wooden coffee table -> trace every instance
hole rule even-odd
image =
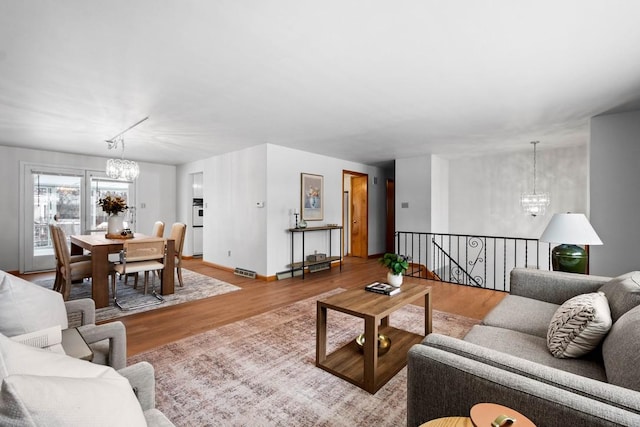
[[[406,365],[407,353],[410,347],[422,341],[432,330],[432,313],[430,295],[431,288],[427,286],[419,279],[406,278],[399,294],[392,296],[381,295],[360,289],[354,289],[317,301],[316,366],[329,372],[369,392],[374,394]],[[363,353],[359,351],[354,339],[328,356],[326,352],[327,344],[327,312],[331,309],[364,319],[365,339]],[[425,335],[416,334],[389,326],[389,314],[422,297],[424,297],[425,311]],[[385,355],[378,357],[377,346],[379,332],[391,338],[391,348]]]

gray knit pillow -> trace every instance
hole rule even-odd
[[[559,307],[551,320],[547,335],[547,345],[552,355],[558,358],[575,358],[586,354],[596,348],[608,332],[612,324],[611,314],[606,296],[603,292],[592,293],[579,295],[568,300]]]
[[[640,304],[640,272],[633,271],[612,279],[598,289],[605,293],[609,302],[612,319],[615,322],[625,313]]]

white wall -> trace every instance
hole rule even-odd
[[[165,224],[165,237],[168,236],[167,226],[169,226],[176,221],[176,168],[172,165],[167,165],[153,164],[138,162],[140,166],[140,176],[135,180],[136,190],[137,222],[136,231],[145,234],[151,234],[155,221],[163,221]],[[141,208],[143,202],[147,207]]]
[[[395,159],[395,186],[396,192],[395,199],[396,231],[425,232],[431,232],[431,196],[432,180],[431,163],[431,156],[402,159]],[[407,208],[402,208],[403,204],[408,204]]]
[[[267,186],[266,175],[267,153],[266,145],[262,145],[217,156],[204,160],[203,182],[205,206],[203,236],[203,259],[208,262],[232,268],[238,267],[255,271],[259,274],[265,274],[267,267]],[[265,201],[265,208],[256,208],[257,201]]]
[[[342,224],[342,215],[343,191],[342,176],[344,170],[368,174],[368,200],[369,204],[368,219],[368,254],[384,253],[385,239],[385,187],[386,177],[383,169],[274,145],[268,143],[268,172],[267,177],[269,193],[268,270],[269,274],[284,270],[291,260],[290,235],[286,230],[293,226],[293,219],[289,212],[292,208],[300,208],[300,173],[310,173],[324,176],[324,221],[308,222],[308,226],[322,225],[330,223]],[[328,250],[328,235],[325,231],[306,234],[305,243],[306,254]],[[331,243],[332,247],[331,253],[336,256],[340,250],[340,241],[338,232],[334,231]],[[300,242],[296,240],[295,256],[297,261],[301,259]],[[377,183],[373,182],[377,176]]]
[[[640,232],[638,212],[640,205],[640,111],[594,117],[591,121],[590,176],[590,185],[591,223],[603,242],[603,246],[592,246],[590,254],[590,274],[613,276],[640,269]]]
[[[520,206],[520,193],[533,191],[533,150],[520,152],[451,160],[449,164],[450,188],[450,233],[535,238],[539,237],[553,214],[559,212],[580,212],[588,214],[587,196],[588,192],[588,169],[587,144],[581,146],[566,148],[545,148],[541,142],[537,148],[536,190],[540,192],[545,191],[550,193],[551,203],[545,216],[532,217],[523,213]]]
[[[431,231],[439,233],[449,233],[449,217],[450,213],[449,206],[449,184],[450,180],[449,171],[449,161],[436,156],[432,156],[432,162],[431,209],[432,213],[431,224]]]
[[[342,224],[342,171],[347,170],[369,174],[369,254],[383,253],[385,242],[385,182],[387,177],[383,169],[270,144],[266,144],[206,159],[199,163],[183,165],[178,168],[178,193],[182,194],[190,190],[189,174],[202,170],[204,174],[204,187],[205,215],[203,259],[208,262],[231,268],[239,267],[255,271],[260,275],[271,276],[280,271],[286,270],[291,260],[290,235],[286,230],[294,226],[293,208],[300,208],[300,173],[312,173],[324,176],[324,221],[309,222],[309,226],[331,223]],[[328,251],[328,238],[324,232],[308,233],[306,241],[307,253]],[[332,254],[339,254],[340,236],[335,231],[332,238]],[[296,241],[296,261],[299,256],[300,242]],[[264,208],[257,207],[258,202],[264,202]],[[183,197],[181,203],[191,202]]]
[[[0,269],[12,271],[19,270],[20,262],[20,253],[18,249],[21,245],[19,234],[20,190],[19,186],[20,168],[20,163],[24,162],[61,167],[66,167],[97,170],[104,170],[106,158],[76,155],[63,153],[25,149],[21,148],[0,146],[0,178],[3,182],[0,186],[0,216],[3,226],[3,231],[0,235]],[[140,162],[140,176],[136,181],[136,189],[137,227],[137,231],[150,233],[154,222],[159,219],[169,223],[175,221],[176,193],[175,189],[176,177],[174,166],[163,165]],[[146,208],[140,209],[140,202],[146,203]]]

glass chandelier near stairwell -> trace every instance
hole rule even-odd
[[[536,191],[536,146],[540,141],[532,141],[534,149],[533,164],[533,192],[529,193],[523,193],[521,196],[521,205],[525,213],[535,217],[538,215],[544,215],[546,211],[546,207],[550,205],[550,197],[548,192],[538,193]]]
[[[120,144],[122,150],[120,159],[109,159],[106,163],[106,174],[111,178],[120,180],[131,181],[135,180],[139,175],[139,165],[134,161],[124,159],[124,134],[136,126],[148,119],[150,117],[145,117],[145,118],[132,125],[112,138],[106,141],[109,149],[117,149]]]

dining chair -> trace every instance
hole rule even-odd
[[[152,231],[151,236],[154,237],[162,238],[164,233],[165,224],[161,221],[156,221],[154,224]],[[137,286],[138,281],[137,272],[135,275],[135,279],[134,288],[138,287]],[[128,278],[130,274],[127,274],[124,279],[125,286],[126,285],[128,284]]]
[[[161,221],[156,221],[153,227],[151,236],[156,237],[162,238],[164,233],[165,224]]]
[[[58,251],[57,257],[60,261],[60,279],[57,291],[61,292],[65,301],[69,299],[72,283],[73,281],[82,280],[92,277],[92,261],[90,256],[83,260],[77,257],[72,259],[64,230],[60,227],[52,224],[50,229],[53,231],[54,244]],[[112,267],[110,264],[109,269],[112,282],[115,282],[115,277],[112,271]]]
[[[186,224],[182,223],[174,223],[171,228],[170,239],[174,239],[175,249],[175,266],[178,277],[180,287],[183,287],[183,281],[181,267],[182,269],[182,254],[184,245],[184,241],[186,232]]]
[[[164,222],[160,221],[156,221],[152,230],[152,232],[151,236],[156,237],[162,238],[164,234],[164,230],[165,226]],[[156,270],[155,274],[159,277],[159,273]]]
[[[50,236],[54,249],[54,255],[56,259],[56,273],[55,280],[53,286],[53,290],[59,292],[61,288],[63,280],[62,275],[63,257],[61,253],[62,249],[58,243],[59,240],[56,236],[54,228],[59,226],[53,224],[49,224],[49,230]],[[70,262],[73,263],[75,262],[91,260],[91,256],[82,254],[83,255],[70,255]],[[66,244],[66,237],[64,240],[64,244]]]
[[[165,259],[165,249],[166,241],[162,238],[148,238],[146,239],[140,239],[128,240],[123,243],[123,248],[120,253],[120,263],[114,266],[115,272],[122,277],[128,274],[136,274],[144,272],[144,295],[148,293],[149,272],[159,272],[164,269]],[[117,296],[117,287],[114,281],[112,289],[114,300],[114,304],[121,309],[125,309],[118,303]],[[160,302],[164,301],[162,297],[155,292],[155,280],[152,279],[154,285],[152,289],[152,293]]]

